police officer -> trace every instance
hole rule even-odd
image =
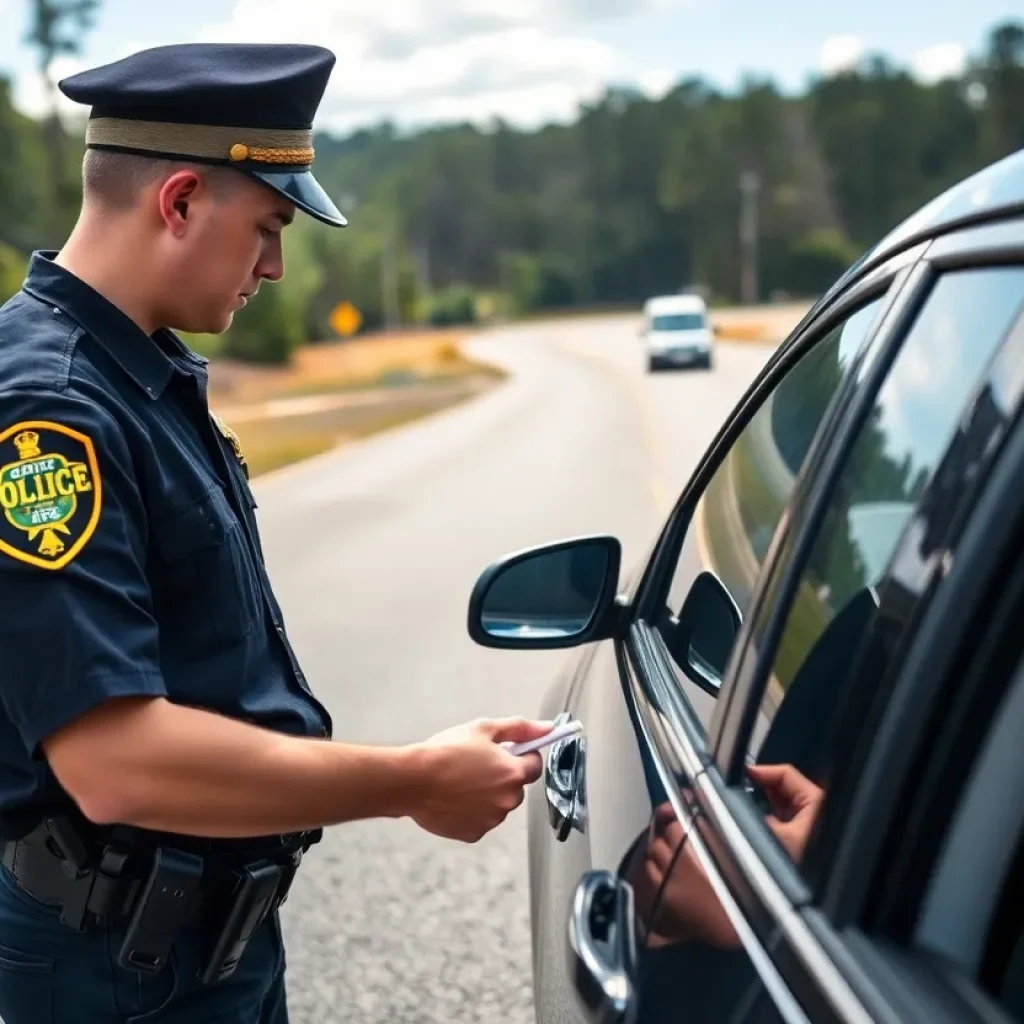
[[[0,833],[0,1015],[6,1024],[100,1024],[134,1021],[285,1024],[286,1016],[279,909],[301,858],[326,826],[371,817],[408,817],[438,836],[473,842],[500,823],[540,772],[540,755],[516,759],[500,743],[538,737],[549,725],[516,720],[475,722],[415,745],[387,749],[331,742],[332,722],[302,676],[265,568],[243,459],[230,433],[208,410],[206,364],[171,331],[221,332],[262,283],[282,277],[281,231],[298,209],[331,226],[346,222],[312,174],[312,122],[335,60],[329,51],[313,46],[184,45],[153,49],[62,81],[63,94],[89,107],[81,217],[62,251],[35,253],[23,289],[0,310]]]

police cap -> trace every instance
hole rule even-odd
[[[147,49],[113,63],[79,73],[61,81],[58,86],[70,100],[92,107],[86,134],[86,147],[233,167],[263,183],[323,223],[344,227],[346,220],[311,172],[314,157],[312,124],[335,62],[334,53],[322,47],[294,44],[178,44]]]

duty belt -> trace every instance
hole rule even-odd
[[[218,857],[211,843],[203,854],[164,845],[152,849],[141,843],[136,829],[116,827],[98,851],[67,818],[50,818],[21,840],[6,843],[2,862],[23,890],[41,902],[61,909],[61,922],[80,932],[91,926],[126,922],[126,936],[118,959],[122,966],[146,973],[160,972],[178,935],[185,927],[199,923],[210,947],[199,976],[208,984],[232,974],[253,932],[285,902],[306,846],[303,835],[280,837],[276,843],[263,844],[259,857],[246,860],[237,852],[230,858]]]

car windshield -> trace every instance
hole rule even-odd
[[[696,330],[704,328],[705,322],[703,314],[699,313],[681,313],[679,314],[657,315],[652,318],[651,329],[655,331],[673,331]]]

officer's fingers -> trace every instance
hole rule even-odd
[[[517,743],[539,738],[550,732],[554,727],[554,722],[530,720],[520,717],[502,719],[482,721],[478,725],[478,729],[491,740],[495,742],[510,742]]]
[[[536,752],[531,752],[517,758],[521,765],[521,777],[524,785],[531,784],[539,779],[543,770],[543,762],[540,754]]]

